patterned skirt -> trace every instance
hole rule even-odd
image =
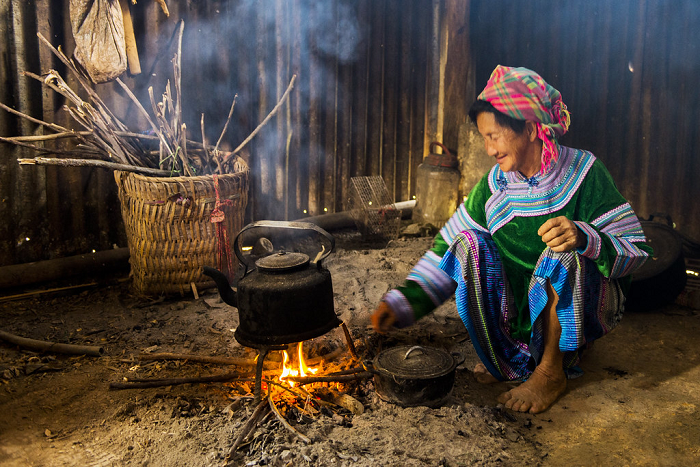
[[[542,311],[547,303],[546,285],[548,280],[559,297],[556,312],[563,331],[558,346],[564,353],[564,366],[568,376],[573,377],[581,372],[576,368],[582,351],[594,340],[606,334],[619,323],[623,311],[624,297],[617,281],[605,278],[597,269],[593,262],[575,252],[557,253],[547,247],[540,257],[531,278],[528,295],[531,331],[529,344],[512,337],[511,324],[517,317],[518,311],[502,267],[499,253],[490,235],[474,230],[467,230],[457,235],[439,266],[457,282],[456,301],[459,314],[467,329],[479,357],[491,374],[500,380],[526,380],[540,361],[544,350]]]

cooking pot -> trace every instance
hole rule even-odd
[[[322,261],[332,252],[335,242],[330,234],[314,224],[302,222],[260,221],[248,225],[241,230],[234,240],[234,251],[247,270],[237,284],[237,291],[233,290],[224,274],[212,267],[204,267],[203,272],[214,280],[222,298],[227,304],[238,308],[240,323],[234,334],[237,341],[244,346],[256,348],[279,349],[286,348],[287,344],[298,342],[320,336],[341,324],[334,311],[332,282],[330,272],[322,266]],[[238,240],[241,235],[254,228],[264,228],[267,232],[280,229],[315,232],[328,242],[329,248],[323,246],[316,260],[311,262],[308,255],[299,252],[277,251],[256,260],[251,268],[250,259],[244,256]]]
[[[441,349],[419,346],[397,346],[381,352],[371,362],[366,360],[363,364],[366,370],[374,374],[374,383],[376,392],[382,400],[405,407],[419,406],[438,407],[446,402],[452,391],[455,379],[456,367],[464,361],[464,356],[457,352],[450,353]]]
[[[626,308],[631,311],[649,311],[661,308],[667,304],[673,302],[685,287],[687,280],[687,276],[682,248],[682,238],[675,229],[670,216],[656,213],[651,215],[648,220],[640,220],[641,225],[647,239],[647,243],[653,248],[653,256],[647,259],[644,265],[632,274],[632,282],[626,298]],[[655,217],[662,217],[666,219],[666,224],[654,220]]]

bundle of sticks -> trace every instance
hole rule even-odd
[[[294,85],[295,74],[277,104],[260,124],[232,151],[224,151],[219,149],[232,116],[237,96],[235,95],[226,121],[219,137],[214,146],[208,143],[205,134],[204,113],[201,117],[201,141],[188,140],[186,123],[182,119],[181,56],[184,21],[180,21],[178,28],[178,47],[172,60],[173,68],[173,92],[169,79],[160,100],[156,101],[152,85],[148,90],[153,117],[122,80],[116,81],[151,127],[144,131],[131,131],[107,106],[94,89],[87,74],[61,51],[60,47],[56,48],[38,32],[39,38],[76,78],[88,97],[86,102],[66,82],[57,71],[52,70],[40,76],[24,70],[23,75],[35,79],[67,99],[64,109],[83,130],[75,130],[34,118],[0,103],[0,108],[44,127],[51,134],[32,136],[0,137],[1,141],[33,149],[42,155],[53,155],[62,157],[41,157],[17,159],[20,164],[79,166],[93,166],[135,172],[157,176],[189,176],[231,173],[234,158],[243,148],[277,112],[289,95]],[[47,146],[39,146],[33,143],[57,140],[67,138],[75,141],[75,147],[68,150]]]

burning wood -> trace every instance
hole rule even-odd
[[[177,50],[172,60],[173,72],[174,96],[169,80],[159,101],[155,97],[152,86],[148,88],[152,117],[129,88],[120,79],[116,81],[149,124],[149,131],[133,132],[109,109],[92,87],[90,79],[85,72],[63,53],[60,47],[56,48],[38,32],[39,39],[75,76],[89,98],[85,102],[65,81],[57,71],[51,70],[41,76],[25,71],[23,75],[33,78],[67,99],[67,104],[63,107],[84,131],[76,131],[34,118],[0,103],[0,108],[42,126],[54,133],[45,135],[34,136],[0,137],[1,141],[32,149],[41,154],[61,155],[71,158],[69,163],[66,159],[39,157],[32,159],[19,159],[19,164],[89,166],[129,171],[158,176],[186,176],[231,173],[234,158],[275,114],[287,99],[294,85],[296,74],[292,78],[287,89],[277,104],[268,115],[248,137],[232,151],[222,151],[218,148],[226,132],[233,113],[237,95],[233,99],[230,112],[215,146],[206,143],[203,113],[200,124],[202,136],[202,143],[188,139],[186,124],[182,121],[181,56],[184,21],[179,22]],[[31,143],[49,141],[67,138],[77,144],[70,150],[37,146]]]

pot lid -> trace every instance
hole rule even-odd
[[[398,346],[380,352],[375,358],[374,363],[375,369],[391,376],[407,379],[428,379],[442,376],[452,371],[456,366],[453,356],[449,353],[441,349],[419,346]]]
[[[309,256],[303,253],[282,251],[259,259],[255,263],[258,269],[267,272],[286,272],[291,270],[300,269],[306,266],[309,262]]]

